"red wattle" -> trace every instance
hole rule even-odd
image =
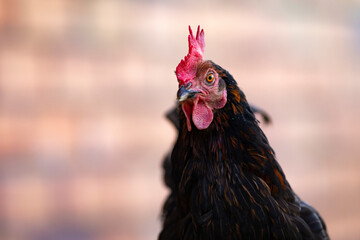
[[[201,100],[196,100],[194,103],[192,114],[192,119],[194,123],[195,126],[200,130],[202,130],[208,128],[211,123],[213,119],[213,114],[212,109],[208,106]]]
[[[188,131],[191,131],[191,117],[193,109],[193,105],[189,103],[184,103],[182,104],[181,104],[183,112],[184,112],[186,119]]]

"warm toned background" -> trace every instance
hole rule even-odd
[[[319,210],[326,221],[332,239],[360,239],[360,5],[353,1],[338,1],[322,0],[304,1],[280,0],[274,1],[208,1],[175,3],[171,1],[65,0],[0,0],[0,240],[65,240],[155,239],[160,228],[160,209],[167,192],[162,182],[161,160],[174,141],[175,131],[164,118],[164,112],[174,104],[177,84],[173,71],[180,60],[187,52],[187,26],[201,24],[205,31],[207,45],[205,55],[231,72],[247,95],[249,101],[267,110],[273,118],[273,125],[263,127],[294,190]]]

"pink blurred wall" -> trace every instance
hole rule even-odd
[[[333,239],[360,239],[360,146],[360,6],[352,1],[270,1],[266,4],[255,4],[250,1],[208,1],[178,3],[165,1],[133,1],[7,0],[0,0],[0,239],[54,239],[84,240],[97,239],[155,239],[160,228],[160,209],[167,193],[162,181],[161,160],[174,142],[175,131],[164,118],[164,112],[174,105],[177,84],[173,71],[180,60],[187,52],[187,26],[201,24],[205,31],[206,43],[205,57],[213,60],[232,73],[246,94],[249,101],[267,110],[273,118],[273,125],[263,127],[290,182],[299,195],[317,208],[323,216]]]

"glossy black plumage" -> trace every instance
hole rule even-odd
[[[325,225],[319,214],[310,206],[302,201],[292,190],[281,168],[275,159],[275,155],[257,121],[243,93],[238,87],[232,76],[218,65],[213,64],[220,77],[225,81],[227,92],[227,102],[224,108],[214,111],[214,120],[208,128],[200,131],[193,124],[192,131],[187,131],[185,117],[182,111],[178,108],[179,120],[179,134],[171,155],[171,162],[164,166],[168,171],[165,175],[165,181],[172,191],[164,205],[163,212],[164,224],[158,239],[328,239]]]
[[[171,154],[171,150],[165,157],[162,164],[163,169],[164,173],[164,181],[167,187],[169,187],[172,191],[174,187],[172,179],[172,173]],[[178,113],[179,108],[178,103],[176,106],[171,109],[166,113],[166,117],[173,125],[176,129],[178,133],[180,128],[179,111]],[[272,121],[270,116],[267,112],[260,108],[256,106],[249,104],[250,108],[253,113],[258,114],[260,115],[264,124],[270,124]]]

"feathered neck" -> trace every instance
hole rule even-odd
[[[215,64],[218,69],[220,77],[225,80],[227,86],[228,98],[225,107],[214,112],[214,119],[211,125],[205,130],[199,130],[193,127],[193,131],[189,132],[186,126],[184,114],[180,111],[181,128],[179,133],[178,146],[183,146],[184,162],[173,162],[174,169],[179,171],[178,182],[180,185],[185,184],[183,176],[182,173],[200,175],[206,173],[206,171],[213,171],[217,174],[210,176],[217,176],[221,178],[224,173],[223,168],[230,168],[234,165],[242,171],[255,175],[263,179],[268,185],[274,197],[278,196],[290,201],[294,201],[294,195],[281,168],[275,159],[275,154],[252,112],[244,94],[238,87],[232,76],[225,70]],[[190,164],[192,169],[186,169]],[[176,154],[176,146],[174,150]]]

